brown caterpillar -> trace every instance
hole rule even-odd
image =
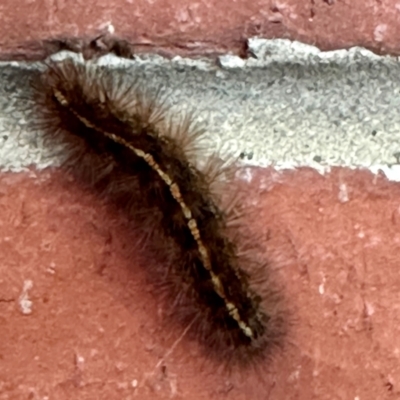
[[[236,242],[227,233],[230,219],[237,217],[238,203],[232,200],[232,204],[223,211],[215,184],[219,176],[229,177],[230,168],[222,168],[222,161],[213,156],[203,169],[197,165],[196,154],[202,131],[195,128],[188,117],[178,125],[168,120],[166,111],[157,97],[153,99],[135,83],[128,85],[124,79],[115,77],[108,69],[67,59],[60,62],[50,62],[38,81],[33,84],[39,122],[48,138],[59,138],[69,146],[70,156],[65,164],[81,179],[107,197],[133,221],[141,225],[154,253],[164,266],[163,284],[172,300],[176,320],[186,326],[191,324],[190,331],[211,355],[223,360],[228,366],[253,364],[263,359],[281,344],[285,329],[285,320],[275,288],[264,287],[263,296],[258,295],[249,282],[248,268],[243,263],[245,258],[239,256]]]

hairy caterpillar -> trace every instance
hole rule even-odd
[[[232,168],[226,168],[217,157],[213,157],[201,168],[196,160],[202,132],[194,127],[189,117],[179,124],[168,119],[166,111],[159,98],[153,98],[135,82],[130,84],[121,77],[117,78],[107,69],[88,63],[80,63],[68,58],[59,62],[50,62],[38,81],[33,84],[39,122],[48,138],[58,137],[69,146],[69,157],[66,164],[81,179],[122,209],[131,220],[141,225],[152,250],[156,255],[165,269],[154,273],[163,275],[163,283],[172,301],[176,320],[186,326],[190,325],[190,331],[213,357],[221,359],[229,366],[253,364],[265,358],[275,348],[281,344],[285,329],[285,320],[279,296],[273,288],[265,288],[262,296],[257,293],[250,283],[246,258],[240,255],[233,234],[229,235],[231,220],[237,218],[239,206],[238,199],[233,198],[230,205],[223,207],[218,194],[218,178],[232,176]]]

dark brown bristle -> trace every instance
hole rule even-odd
[[[116,79],[107,69],[68,60],[48,64],[39,82],[34,85],[40,121],[46,135],[51,138],[56,135],[69,146],[70,157],[67,164],[78,177],[106,196],[134,221],[139,221],[150,234],[153,250],[164,263],[166,273],[163,283],[174,303],[174,316],[185,326],[192,323],[191,330],[212,355],[229,363],[244,365],[263,359],[275,347],[281,344],[285,324],[280,309],[275,307],[280,299],[272,288],[267,292],[268,300],[273,306],[264,308],[262,299],[250,285],[249,278],[236,244],[227,233],[229,222],[214,188],[216,177],[225,171],[216,156],[202,169],[197,166],[196,151],[200,133],[188,118],[179,127],[167,121],[166,112],[157,98],[153,99],[135,83],[129,85],[122,79]],[[229,206],[229,215],[235,215],[235,202]]]

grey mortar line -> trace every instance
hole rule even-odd
[[[157,55],[141,55],[132,60],[119,59],[109,54],[96,61],[130,77],[139,78],[152,92],[161,87],[164,94],[168,94],[167,104],[171,107],[171,114],[180,115],[193,110],[196,118],[207,131],[206,139],[209,149],[219,149],[223,154],[238,156],[242,153],[245,163],[262,166],[272,165],[278,169],[308,166],[323,172],[336,165],[354,168],[367,168],[375,172],[382,170],[391,180],[400,180],[400,95],[400,65],[398,57],[378,56],[362,48],[323,52],[312,46],[280,39],[268,40],[254,38],[249,41],[249,47],[256,57],[245,60],[229,55],[220,56],[217,63],[209,59],[187,59],[179,57],[169,60]],[[40,63],[25,63],[9,62],[0,64],[0,163],[3,170],[21,171],[34,164],[39,169],[60,163],[60,148],[49,148],[45,146],[39,132],[32,132],[29,115],[32,105],[27,97],[29,80],[40,69]],[[59,53],[55,57],[71,56],[71,54]]]

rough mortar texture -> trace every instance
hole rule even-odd
[[[163,94],[169,94],[167,103],[174,115],[181,116],[188,112],[194,112],[194,117],[206,130],[209,149],[217,149],[223,154],[237,157],[242,153],[245,162],[262,166],[273,165],[277,168],[308,166],[324,171],[332,166],[361,167],[369,168],[375,172],[382,169],[390,179],[399,179],[400,130],[400,64],[397,58],[377,56],[366,50],[358,48],[324,53],[314,47],[284,40],[269,40],[252,39],[249,46],[257,58],[245,61],[236,56],[221,56],[217,64],[208,59],[194,60],[177,57],[171,60],[152,55],[142,56],[133,61],[107,56],[98,61],[133,79],[138,79],[148,88],[155,91],[161,87]],[[29,124],[29,102],[26,95],[29,91],[28,82],[31,76],[38,73],[39,63],[3,63],[0,67],[0,128],[0,164],[4,169],[19,170],[33,164],[40,168],[57,164],[59,149],[46,148],[42,143],[40,133],[34,134]]]

